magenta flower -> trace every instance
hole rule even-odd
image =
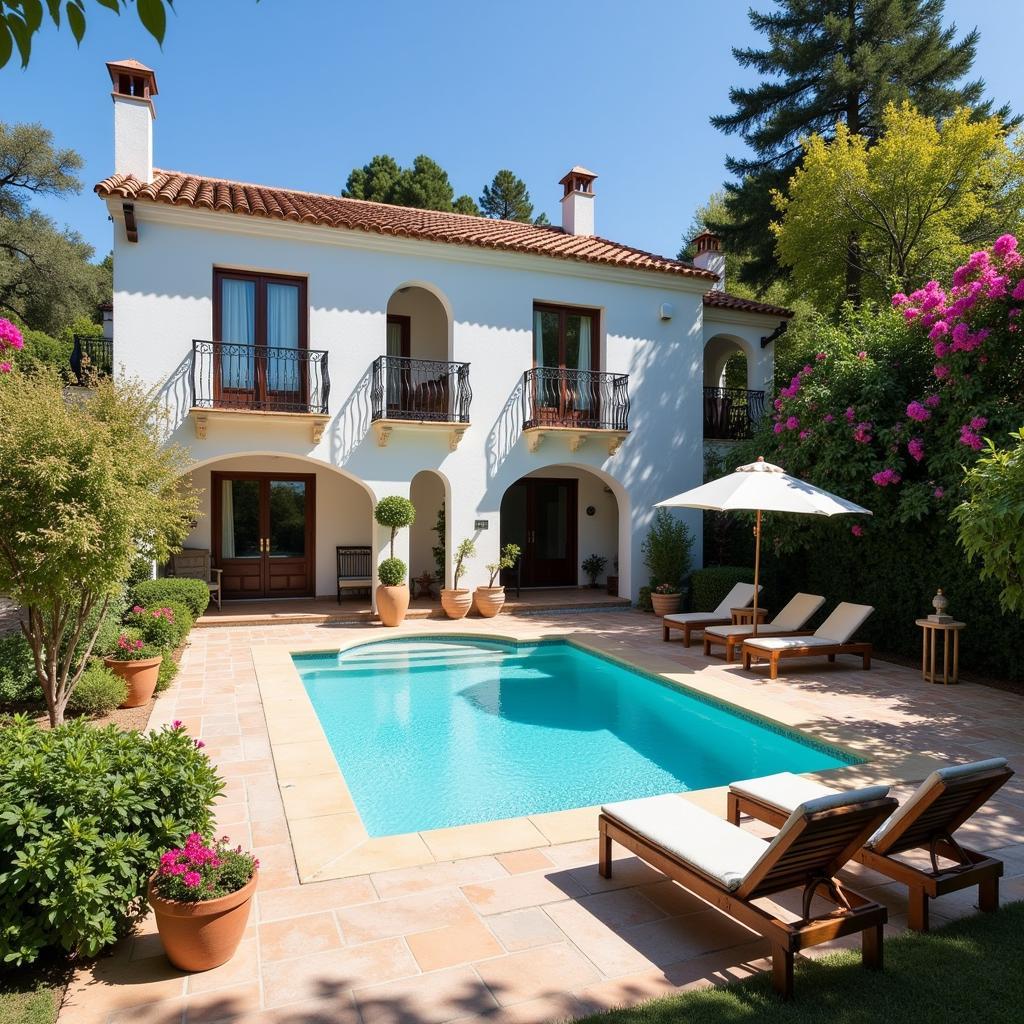
[[[784,426],[782,422],[776,422],[774,425],[773,430],[775,434],[781,434],[785,430]]]
[[[857,358],[862,361],[867,359],[867,351],[862,350],[857,353]]]
[[[0,318],[0,351],[8,348],[18,350],[22,350],[24,343],[23,335],[20,330],[9,320],[5,318]]]
[[[974,417],[970,422],[970,426],[972,430],[976,431],[984,429],[987,426],[988,422],[987,418],[978,416],[980,417]]]
[[[172,729],[176,730],[181,728],[183,724],[181,720],[175,719],[172,723]]]
[[[859,524],[854,524],[851,528],[851,534],[855,537],[861,537],[864,535],[864,531],[863,527]]]
[[[877,486],[882,487],[898,484],[901,480],[900,474],[891,468],[886,468],[872,476],[872,480]]]
[[[916,401],[912,401],[906,408],[906,415],[910,418],[916,421],[921,422],[927,421],[931,416],[931,412],[923,405]]]
[[[824,352],[818,352],[816,355],[816,361],[823,361],[827,358],[827,354]]]
[[[183,882],[188,888],[196,888],[201,884],[202,878],[199,872],[193,871],[184,873]]]
[[[963,424],[960,429],[959,442],[975,451],[979,451],[984,446],[981,437],[971,429],[970,424]]]
[[[949,368],[943,364],[936,364],[933,370],[935,377],[940,380],[947,378],[949,376],[950,372]]]
[[[845,413],[845,417],[848,422],[852,422],[855,418],[855,409],[851,406],[846,409]]]
[[[782,409],[783,405],[783,402],[781,398],[776,398],[773,403],[774,408],[778,411]]]
[[[824,415],[823,420],[824,422],[829,424],[834,421],[834,417],[831,413]]]
[[[924,450],[923,439],[914,437],[907,443],[908,452],[915,461],[920,462],[924,456]]]
[[[1014,235],[1007,233],[997,238],[992,247],[993,253],[1001,257],[1005,256],[1017,250],[1018,242]]]
[[[898,308],[905,305],[910,301],[907,295],[901,292],[893,295],[891,300],[893,308]]]
[[[937,408],[941,402],[941,397],[937,394],[930,394],[925,398],[924,405],[931,409]]]
[[[1011,295],[1012,299],[1019,301],[1024,300],[1024,278],[1021,278],[1016,285]]]
[[[205,747],[205,742],[198,738],[195,742],[195,746],[197,749],[201,749]]]
[[[6,374],[11,372],[13,368],[12,364],[8,361],[0,361],[0,373]]]
[[[944,496],[944,489],[941,487],[936,487],[933,493],[933,495],[936,499],[941,500]]]
[[[785,425],[787,430],[795,430],[799,429],[800,423],[798,417],[790,415],[787,419]]]
[[[853,435],[854,439],[857,443],[866,444],[871,442],[872,438],[870,431],[872,427],[872,422],[865,421],[857,424]]]

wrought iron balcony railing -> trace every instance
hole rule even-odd
[[[734,440],[749,438],[759,424],[764,413],[765,391],[705,386],[703,390],[704,412],[704,435],[705,439]]]
[[[525,371],[523,382],[523,428],[552,426],[627,431],[629,410],[628,375],[586,370],[540,367]]]
[[[110,376],[113,370],[113,339],[75,334],[73,338],[73,349],[70,359],[70,364],[80,386],[85,385],[91,375],[100,376]]]
[[[391,356],[379,356],[372,365],[371,395],[371,417],[374,421],[384,419],[457,423],[469,423],[469,412],[472,395],[469,379],[469,363],[454,362]]]
[[[296,348],[246,345],[232,342],[194,340],[191,370],[192,405],[197,408],[228,409],[275,412],[328,414],[330,384],[327,351]]]

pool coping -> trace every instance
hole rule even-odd
[[[773,729],[797,736],[841,755],[858,759],[859,763],[807,774],[808,778],[841,786],[902,783],[920,780],[944,761],[915,752],[879,749],[877,739],[828,718],[811,719],[797,708],[757,693],[734,674],[735,665],[711,662],[696,672],[672,658],[631,648],[626,657],[615,638],[539,625],[530,630],[519,621],[515,636],[493,629],[464,631],[441,622],[412,630],[398,629],[340,637],[331,643],[283,643],[250,647],[268,731],[271,750],[300,883],[305,883],[531,849],[597,837],[597,806],[592,806],[384,837],[369,837],[291,655],[295,654],[336,653],[387,640],[454,639],[495,641],[517,645],[560,640]],[[722,815],[724,811],[726,786],[677,794]],[[834,733],[841,726],[842,741]]]

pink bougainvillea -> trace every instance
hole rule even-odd
[[[10,350],[21,350],[25,344],[22,333],[10,320],[0,317],[0,357]],[[13,365],[9,358],[0,359],[0,373],[5,374],[12,372]]]

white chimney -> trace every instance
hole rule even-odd
[[[558,182],[564,186],[564,192],[562,200],[562,226],[564,231],[572,235],[591,236],[595,234],[594,194],[591,186],[597,175],[583,167],[575,166]]]
[[[696,253],[693,259],[694,266],[716,273],[718,281],[712,286],[712,290],[725,291],[725,255],[722,250],[721,240],[711,232],[705,230],[693,239],[692,243],[695,247]]]
[[[137,61],[131,59],[106,63],[113,85],[112,97],[114,104],[114,172],[131,176],[148,183],[153,177],[153,121],[156,116],[152,98],[158,92],[154,71]]]

